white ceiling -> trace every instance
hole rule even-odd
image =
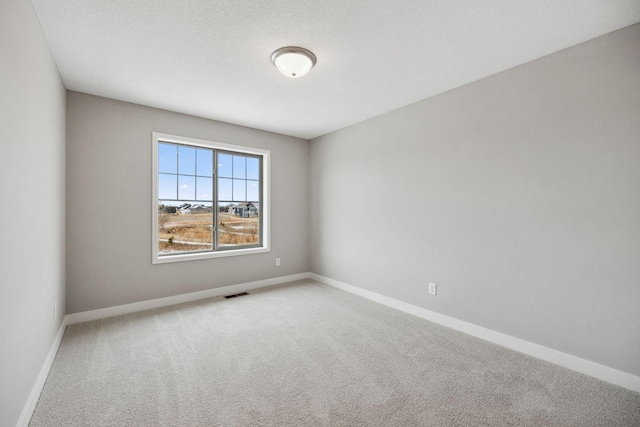
[[[640,0],[457,0],[275,0],[265,1],[207,0],[32,0],[67,89],[280,133],[310,139],[471,82],[640,21]],[[306,77],[296,79],[284,78],[270,62],[272,51],[291,44],[313,50],[319,62]]]

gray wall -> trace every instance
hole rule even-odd
[[[312,272],[640,376],[640,25],[636,25],[311,141],[311,270]],[[429,280],[439,285],[437,297],[426,295]]]
[[[0,191],[2,201],[2,218],[0,230],[0,426],[14,426],[18,420],[61,323],[64,312],[64,234],[65,91],[30,1],[20,0],[2,0],[0,4],[0,113],[1,144]],[[58,316],[54,318],[54,302],[58,302]]]
[[[309,271],[308,226],[309,199],[308,193],[309,143],[304,140],[74,92],[69,92],[67,106],[67,312],[73,313],[304,272]],[[270,253],[153,265],[151,261],[152,240],[151,235],[151,135],[152,131],[271,150],[271,248]],[[275,267],[275,257],[281,257],[282,267]]]

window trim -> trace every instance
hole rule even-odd
[[[244,255],[270,252],[270,150],[261,149],[218,142],[160,133],[152,132],[152,239],[152,264],[157,264]],[[258,247],[243,247],[236,249],[228,249],[213,251],[166,255],[159,256],[158,242],[158,147],[160,142],[183,144],[205,148],[260,156],[262,160],[262,174],[261,178],[262,198],[260,202],[261,228],[261,235],[262,245]],[[213,209],[218,209],[217,194],[212,204]],[[217,169],[214,184],[217,188]]]

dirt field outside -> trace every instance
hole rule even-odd
[[[211,244],[213,236],[212,215],[208,213],[204,214],[175,214],[159,213],[158,236],[159,253],[165,253],[186,252],[213,249]],[[223,212],[218,214],[218,237],[220,246],[255,244],[259,243],[259,222],[258,217],[248,218],[241,218],[231,213]]]
[[[259,243],[259,221],[258,217],[248,218],[242,218],[227,212],[218,214],[218,226],[219,244],[224,246],[229,245],[236,245],[255,244]]]

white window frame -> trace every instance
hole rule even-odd
[[[270,150],[266,150],[173,135],[156,132],[152,132],[152,263],[157,264],[234,256],[245,255],[270,252]],[[261,233],[262,246],[258,247],[231,249],[212,251],[165,255],[159,255],[158,246],[158,147],[161,142],[181,144],[217,150],[221,150],[253,155],[262,156],[262,199],[260,203],[260,213],[262,222]],[[212,208],[218,210],[217,194],[212,206]]]

